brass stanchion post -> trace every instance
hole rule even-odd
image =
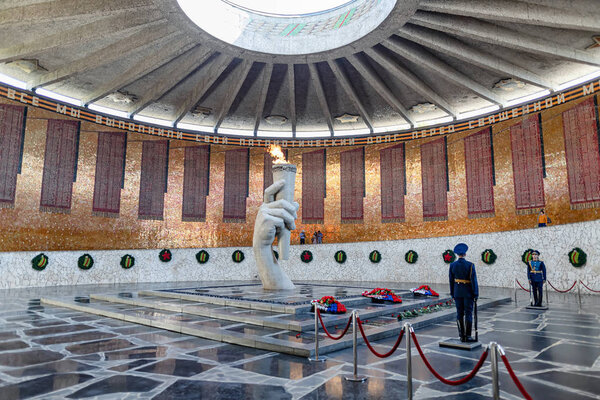
[[[367,377],[363,376],[359,376],[357,373],[357,311],[353,310],[352,316],[353,338],[353,375],[344,377],[346,380],[356,382],[363,382],[367,380]]]
[[[492,380],[492,392],[494,400],[500,400],[499,381],[498,358],[498,350],[497,346],[498,346],[496,342],[491,342],[490,345],[491,366]]]
[[[405,333],[404,333],[406,341],[406,371],[407,381],[407,399],[412,400],[413,399],[412,376],[412,368],[411,345],[411,332],[412,328],[409,323],[405,323],[404,326]]]
[[[315,318],[314,323],[315,337],[314,342],[315,340],[315,354],[314,358],[309,357],[309,361],[316,362],[322,362],[326,360],[328,358],[324,357],[319,358],[319,346],[318,329],[318,325],[319,321],[318,316],[319,311],[316,305],[314,307],[314,312]]]

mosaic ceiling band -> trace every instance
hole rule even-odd
[[[192,132],[181,129],[166,128],[146,123],[118,118],[110,116],[85,108],[74,106],[33,94],[31,92],[0,84],[0,97],[16,101],[42,109],[112,128],[138,133],[180,140],[186,140],[210,144],[237,145],[251,147],[266,147],[273,143],[289,148],[345,146],[400,142],[408,140],[462,132],[481,127],[490,126],[499,122],[513,120],[526,115],[539,113],[540,111],[550,109],[595,93],[600,90],[600,80],[596,80],[519,106],[482,116],[455,123],[405,132],[377,134],[367,136],[305,139],[263,139],[256,137],[236,137],[221,135],[214,135],[207,132]]]
[[[567,168],[570,203],[572,210],[600,206],[600,150],[597,97],[590,97],[562,113],[565,159]],[[80,127],[79,120],[49,119],[47,123],[40,206],[42,212],[70,213],[73,183],[77,180]],[[516,214],[535,213],[545,205],[544,195],[545,159],[541,113],[521,120],[509,128],[511,148]],[[468,218],[494,217],[496,211],[494,203],[495,170],[492,129],[488,127],[464,137],[465,173],[460,179],[465,182]],[[118,217],[120,212],[120,191],[124,187],[127,151],[127,135],[120,132],[98,132],[92,213],[96,216]],[[423,221],[444,221],[448,219],[448,193],[450,189],[447,136],[420,144],[422,211]],[[144,140],[142,148],[138,219],[163,220],[169,172],[169,140]],[[0,171],[1,205],[6,208],[14,208],[17,179],[22,163],[27,107],[3,104],[0,108],[1,144]],[[185,148],[182,212],[182,221],[206,222],[206,199],[211,178],[210,145]],[[364,223],[364,199],[366,195],[365,146],[340,152],[339,165],[339,187],[342,224]],[[379,166],[381,187],[387,188],[381,197],[381,222],[403,222],[405,217],[406,163],[403,144],[380,149]],[[250,177],[250,148],[226,149],[225,158],[222,222],[245,223]],[[327,211],[323,205],[327,190],[327,154],[325,149],[302,153],[302,222],[306,224],[323,223]],[[270,156],[264,155],[263,186],[272,181]]]

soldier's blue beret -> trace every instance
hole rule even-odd
[[[458,243],[454,248],[454,253],[461,255],[466,253],[468,249],[468,248],[467,244],[463,243]]]

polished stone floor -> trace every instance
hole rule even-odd
[[[325,363],[312,363],[303,358],[212,341],[42,304],[39,299],[45,296],[88,295],[91,291],[146,290],[164,289],[165,285],[140,284],[123,286],[89,287],[82,286],[0,291],[0,399],[197,399],[398,399],[406,397],[406,358],[403,344],[390,358],[376,358],[365,345],[358,347],[359,373],[369,377],[365,383],[348,382],[343,377],[352,372],[352,348],[330,353]],[[582,296],[583,305],[580,309],[575,295],[550,294],[550,309],[543,312],[525,309],[527,296],[521,291],[518,303],[506,304],[479,312],[479,338],[485,344],[495,340],[503,346],[515,371],[534,399],[591,399],[600,397],[600,296]],[[414,399],[491,399],[490,363],[486,362],[476,377],[468,383],[457,387],[444,385],[431,375],[413,347],[412,354]],[[473,368],[482,350],[471,352],[440,348],[437,343],[442,339],[455,336],[456,328],[451,321],[417,330],[417,336],[430,362],[444,377],[457,379]],[[522,398],[501,364],[501,398],[510,399]],[[392,337],[375,342],[375,350],[385,353],[396,340]],[[510,296],[513,291],[483,287],[481,293]],[[182,289],[199,286],[198,281],[168,285]],[[234,290],[230,282],[220,285],[230,287],[226,291]],[[447,288],[436,288],[442,294]],[[374,282],[373,287],[386,285]]]

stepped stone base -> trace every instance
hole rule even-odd
[[[310,300],[331,294],[348,307],[348,314],[322,314],[323,322],[332,335],[339,335],[346,325],[353,309],[357,310],[362,321],[366,336],[371,341],[399,335],[404,322],[410,322],[415,329],[454,318],[454,307],[448,307],[398,322],[397,315],[408,310],[420,309],[425,306],[444,302],[450,299],[448,295],[437,298],[415,297],[406,289],[391,289],[404,300],[402,304],[373,304],[370,299],[360,296],[363,291],[373,289],[366,286],[337,286],[313,284],[298,284],[296,290],[276,291],[264,291],[261,285],[248,284],[232,286],[208,286],[192,288],[112,293],[93,293],[86,297],[48,297],[41,299],[43,303],[204,338],[260,349],[308,357],[314,355],[314,315],[311,311]],[[319,326],[319,354],[324,354],[352,346],[352,336],[351,332],[338,341],[330,340]],[[507,297],[492,299],[479,298],[478,308],[483,309],[511,300]],[[364,341],[359,333],[359,344]]]

